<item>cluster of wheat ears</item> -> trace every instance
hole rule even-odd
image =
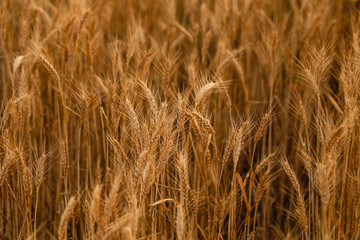
[[[209,239],[343,239],[360,239],[360,136],[359,132],[360,56],[360,14],[358,2],[347,0],[105,0],[0,0],[0,239],[90,239]]]

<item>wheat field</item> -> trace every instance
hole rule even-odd
[[[0,8],[0,239],[57,239],[61,240],[158,239],[250,239],[325,239],[360,239],[360,123],[359,114],[360,74],[360,2],[350,0],[54,0],[1,0]]]

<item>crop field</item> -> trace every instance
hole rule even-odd
[[[244,239],[317,240],[360,240],[360,1],[347,0],[0,0],[0,240],[99,240],[122,239],[126,240],[161,239],[182,240],[200,239],[209,240]]]

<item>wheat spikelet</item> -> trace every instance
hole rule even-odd
[[[299,154],[299,158],[300,160],[303,164],[307,171],[309,175],[311,174],[313,169],[312,164],[313,160],[311,156],[305,151],[307,150],[301,149],[300,148]]]
[[[47,157],[45,153],[44,153],[39,159],[37,163],[36,169],[35,180],[34,182],[36,187],[36,191],[38,192],[41,185],[44,180],[45,170],[45,161]]]
[[[140,78],[143,78],[146,72],[148,71],[150,63],[151,63],[152,56],[154,55],[155,51],[155,49],[153,48],[149,50],[148,50],[143,57],[138,66],[138,69]]]
[[[265,131],[269,121],[270,117],[269,113],[265,114],[262,118],[258,129],[255,135],[254,140],[254,145],[256,145],[263,135]]]
[[[190,118],[192,121],[191,120],[192,124],[192,129],[193,129],[196,136],[197,137],[200,139],[204,138],[203,137],[203,135],[199,125],[195,118],[190,115]]]
[[[235,171],[240,154],[240,153],[244,146],[244,142],[246,133],[247,132],[249,123],[245,121],[237,131],[235,137],[235,141],[233,150],[233,154],[234,170]]]
[[[144,168],[142,175],[142,184],[141,199],[144,199],[145,195],[149,193],[150,188],[154,180],[155,176],[155,166],[154,159],[151,159],[151,160],[147,162]]]
[[[42,53],[42,49],[38,46],[35,45],[36,53],[35,51],[36,56],[40,58],[41,62],[46,69],[49,73],[52,78],[58,82],[60,82],[60,77],[58,73],[54,67],[50,62],[43,52]]]
[[[103,234],[103,222],[102,205],[101,194],[102,190],[100,185],[98,185],[94,188],[93,192],[90,207],[90,211],[95,222],[98,224],[99,228],[97,232],[98,236],[99,235]]]
[[[324,163],[320,163],[322,162],[317,163],[316,168],[316,175],[315,182],[322,201],[325,207],[325,209],[328,205],[332,203],[332,199],[334,196],[335,192],[334,192],[336,184],[336,164],[334,160],[333,159],[329,159]]]
[[[203,39],[203,41],[201,51],[202,61],[203,65],[205,65],[207,57],[207,52],[211,41],[212,33],[211,31],[208,31],[205,35]]]
[[[257,175],[261,172],[269,165],[273,162],[274,158],[277,155],[274,153],[269,155],[258,164],[255,169],[254,174]]]
[[[185,235],[185,215],[183,206],[180,203],[177,207],[176,224],[176,230],[177,238],[181,240],[184,239]]]
[[[232,103],[231,98],[227,89],[227,82],[226,84],[222,78],[218,78],[218,82],[220,94],[221,93],[225,99],[227,106],[231,112]]]
[[[243,69],[243,68],[236,58],[233,53],[230,53],[231,61],[234,66],[236,71],[240,78],[245,95],[245,100],[248,100],[248,96],[249,96],[248,90],[246,86],[245,79],[245,75]]]
[[[135,81],[140,87],[140,88],[143,92],[146,99],[147,100],[150,107],[151,113],[153,117],[157,117],[158,113],[158,109],[156,99],[155,97],[147,85],[142,80],[138,79]]]
[[[360,197],[360,181],[358,177],[356,176],[351,176],[350,174],[350,187],[353,192],[353,200],[354,200],[353,204],[356,208],[358,206]]]
[[[1,166],[0,171],[0,186],[1,186],[6,178],[9,168],[15,163],[15,159],[14,156],[10,155],[11,156],[7,156],[4,160],[4,161]]]
[[[104,210],[104,220],[105,224],[108,223],[114,212],[118,198],[118,193],[120,189],[122,182],[122,175],[118,174],[119,175],[116,175],[110,191],[109,195],[105,201]]]
[[[285,172],[289,178],[291,183],[295,189],[298,194],[301,194],[300,185],[295,174],[293,170],[288,162],[288,161],[285,160],[281,162],[281,163]]]
[[[308,223],[305,204],[302,193],[301,191],[299,182],[293,170],[290,166],[287,160],[283,160],[282,163],[283,168],[289,179],[296,191],[297,197],[297,203],[295,209],[295,213],[298,219],[299,223],[305,233],[307,230],[309,225]]]
[[[210,134],[215,134],[215,131],[212,126],[209,120],[205,118],[195,111],[194,111],[190,113],[190,115],[196,122],[200,124],[200,127],[203,127],[204,130]]]
[[[66,143],[63,139],[61,139],[59,145],[60,161],[62,168],[65,169],[67,168],[68,158],[67,156]]]
[[[226,147],[224,151],[223,157],[223,161],[225,164],[228,160],[233,149],[235,141],[235,137],[236,133],[235,128],[232,128],[231,131],[230,135],[227,142]]]
[[[342,125],[337,128],[337,129],[332,132],[329,138],[325,144],[326,144],[325,151],[328,152],[332,151],[336,146],[335,145],[339,142],[345,137],[346,131],[346,127],[343,125]]]
[[[131,231],[131,224],[132,226],[135,220],[136,222],[136,215],[131,213],[127,214],[118,219],[102,238],[102,239],[106,240],[107,239],[111,239],[116,233],[121,231],[126,234],[127,233],[128,233],[127,237],[131,240],[135,239],[133,235],[132,237],[132,234],[129,234],[129,231]]]
[[[30,169],[26,166],[24,167],[23,168],[23,175],[22,175],[24,187],[25,192],[28,197],[31,197],[33,192],[33,176]]]
[[[183,201],[187,200],[188,194],[189,185],[188,180],[188,169],[186,159],[183,155],[184,154],[179,154],[178,157],[178,163],[177,165],[179,173],[180,183],[180,189],[181,197],[182,201]]]
[[[20,67],[25,57],[26,56],[21,55],[17,57],[16,57],[13,64],[13,75],[15,76],[16,73],[18,68]]]
[[[264,192],[267,186],[268,176],[269,175],[266,174],[262,175],[259,181],[259,182],[256,187],[255,192],[255,197],[254,202],[255,200],[255,206],[257,206],[260,202]]]
[[[127,97],[125,101],[126,110],[129,116],[129,119],[131,119],[131,124],[137,132],[138,133],[140,133],[140,124],[136,113],[129,99]]]
[[[211,92],[213,90],[217,88],[219,86],[216,83],[212,82],[210,82],[203,86],[197,93],[195,99],[195,107],[199,106],[204,100]]]
[[[130,37],[126,54],[126,66],[129,66],[130,60],[133,56],[135,51],[138,44],[139,38],[137,28],[135,32],[133,35],[130,36]]]
[[[91,43],[88,39],[86,43],[87,60],[87,61],[90,68],[91,69],[93,69],[93,50],[91,44]]]
[[[179,134],[183,131],[185,127],[186,113],[185,108],[186,102],[184,98],[180,95],[178,95],[177,107],[178,111],[177,116],[177,131]]]
[[[149,161],[149,153],[147,149],[143,150],[139,157],[135,171],[134,176],[134,180],[135,186],[140,188],[141,182],[142,176],[141,178],[144,168],[145,164]]]
[[[82,206],[81,204],[83,210],[84,216],[86,232],[87,237],[89,238],[93,237],[94,227],[94,220],[92,215],[90,211],[90,203],[87,198],[82,202]]]
[[[67,226],[69,221],[72,216],[77,203],[75,197],[71,197],[61,217],[60,222],[58,229],[58,238],[61,240],[66,240],[67,238]]]
[[[164,137],[164,140],[162,146],[161,144],[161,148],[160,152],[162,153],[158,162],[156,166],[157,172],[157,176],[162,173],[162,172],[165,168],[168,162],[174,146],[173,136],[171,132],[167,132]]]
[[[85,24],[91,12],[90,8],[89,10],[88,8],[83,14],[81,18],[77,29],[76,35],[75,46],[77,50],[79,45],[80,34],[81,34]]]

